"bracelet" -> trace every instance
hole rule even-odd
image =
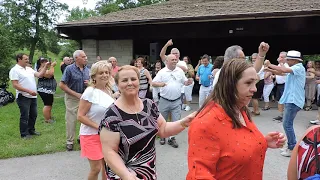
[[[180,120],[180,125],[184,128],[188,128],[188,126],[184,124],[182,120]]]

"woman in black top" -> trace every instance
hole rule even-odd
[[[52,107],[55,93],[57,85],[56,81],[54,77],[54,68],[57,62],[53,62],[50,67],[42,78],[39,78],[38,81],[37,91],[44,103],[43,111],[43,115],[46,123],[53,123],[54,121],[51,114]],[[44,58],[40,58],[37,62],[37,67],[38,73],[43,68],[45,68],[45,64],[49,61],[48,60]]]

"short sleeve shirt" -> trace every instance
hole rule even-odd
[[[81,99],[85,100],[91,103],[91,106],[89,110],[86,115],[89,119],[99,125],[104,116],[107,109],[114,101],[115,100],[106,93],[99,89],[92,87],[88,87],[84,92],[81,97]],[[96,129],[81,123],[80,130],[80,135],[93,135],[98,134],[98,130]]]
[[[306,74],[305,69],[302,64],[303,63],[298,63],[288,68],[291,68],[293,72],[288,74],[286,78],[286,80],[284,92],[280,100],[280,104],[288,103],[292,103],[301,108],[302,109],[304,105],[305,101],[305,91],[304,87],[305,87]]]
[[[210,80],[209,76],[211,75],[213,65],[211,64],[206,65],[208,66],[200,65],[198,70],[197,73],[197,74],[200,78],[201,85],[206,86],[206,87],[210,86]]]
[[[82,94],[84,91],[86,87],[85,83],[84,82],[85,80],[89,80],[89,70],[87,66],[84,67],[83,70],[79,70],[81,69],[74,63],[72,64],[67,66],[63,74],[61,81],[65,83],[70,89],[78,93]]]
[[[160,114],[158,109],[156,105],[152,100],[148,99],[144,99],[143,102],[144,107],[142,111],[136,114],[129,114],[123,111],[113,103],[107,110],[104,118],[101,122],[99,129],[100,132],[103,127],[112,132],[120,132],[120,140],[118,154],[122,159],[126,167],[130,170],[134,171],[139,179],[157,180],[155,162],[156,158],[155,143],[155,139],[159,129],[157,121]],[[106,169],[107,179],[114,180],[120,180],[120,177],[114,173],[107,164]]]
[[[13,80],[17,80],[20,85],[24,88],[28,89],[35,92],[37,91],[37,87],[34,75],[36,72],[36,71],[29,67],[24,68],[21,66],[17,64],[10,70],[9,75],[9,77],[11,81]],[[32,98],[37,98],[37,96],[33,96],[26,92],[16,90],[16,96],[17,98],[19,94],[21,94],[25,97]]]
[[[184,73],[181,69],[181,68],[176,67],[174,70],[171,70],[166,67],[165,67],[158,72],[156,76],[153,80],[153,82],[162,82],[166,84],[166,86],[162,87],[160,87],[160,96],[170,100],[174,100],[180,97],[181,95],[181,91],[184,84],[188,79],[186,77]]]

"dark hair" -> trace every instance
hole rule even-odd
[[[20,59],[21,61],[24,55],[27,56],[25,53],[20,53],[16,55],[16,62],[20,61],[18,60]]]
[[[188,62],[187,64],[190,64],[190,60],[189,56],[184,56],[183,59],[186,58],[187,58]]]
[[[205,54],[201,57],[201,59],[205,59],[205,58],[209,60],[210,60],[210,59],[209,55]]]
[[[213,64],[215,69],[221,69],[222,66],[224,62],[224,56],[217,56],[219,57],[215,57],[217,58],[215,59]]]
[[[216,103],[220,104],[226,113],[232,120],[233,128],[241,128],[242,126],[241,122],[240,122],[237,110],[237,101],[238,97],[237,96],[238,92],[236,87],[238,82],[242,77],[243,72],[247,69],[254,66],[250,63],[248,63],[242,59],[234,59],[225,63],[222,67],[218,81],[213,91],[206,100],[200,109],[198,110],[197,115],[207,106],[210,101],[214,101]],[[241,110],[244,110],[247,115],[249,120],[251,121],[251,117],[248,109],[245,105]]]
[[[132,59],[130,62],[131,67],[132,66],[135,66],[136,59]]]
[[[48,61],[48,59],[41,57],[40,56],[36,63],[36,68],[38,72],[39,70],[39,69],[41,66],[41,62],[44,61]]]

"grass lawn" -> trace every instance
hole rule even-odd
[[[0,137],[0,143],[2,147],[0,149],[0,159],[33,155],[43,154],[56,152],[61,151],[65,151],[66,134],[65,119],[65,107],[64,102],[63,93],[58,86],[55,96],[52,113],[57,123],[51,124],[44,123],[44,119],[42,113],[43,103],[39,95],[38,98],[38,116],[36,124],[36,130],[42,134],[29,140],[23,140],[20,138],[19,127],[19,119],[20,115],[18,106],[17,106],[16,102],[12,103],[0,108],[0,126],[1,130]],[[55,68],[55,77],[58,83],[61,78],[61,72],[59,67],[61,60],[58,60],[57,65]],[[9,91],[15,93],[15,92],[10,83]],[[75,142],[75,150],[79,150],[79,145]],[[78,122],[78,130],[80,124]]]

